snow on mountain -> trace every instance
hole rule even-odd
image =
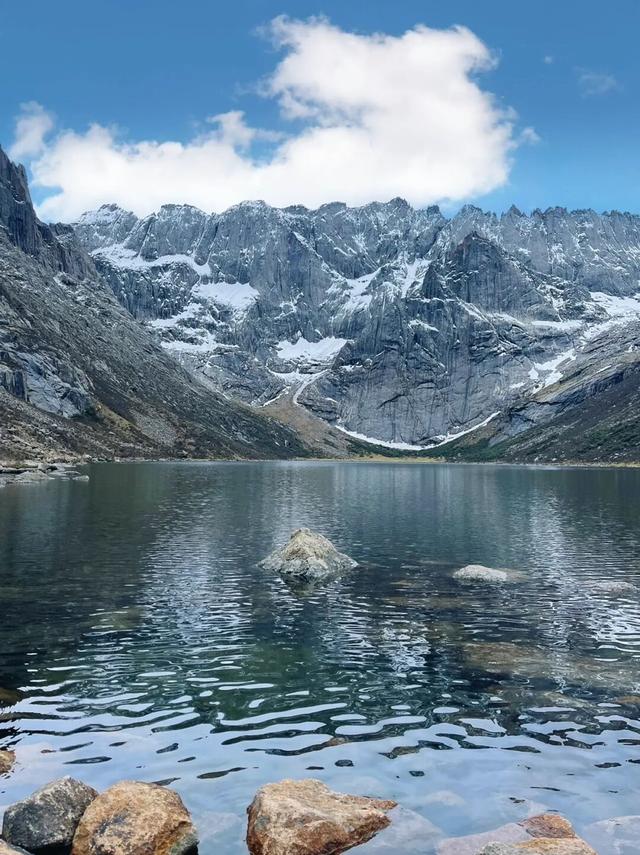
[[[640,273],[640,217],[618,212],[568,211],[559,207],[526,215],[514,207],[499,217],[468,205],[450,220],[435,207],[415,211],[401,199],[354,208],[335,202],[311,211],[301,206],[277,210],[261,202],[245,203],[211,216],[190,206],[168,205],[143,220],[112,205],[84,215],[73,228],[123,306],[153,329],[162,343],[190,369],[232,397],[261,406],[295,386],[295,401],[346,432],[401,446],[422,446],[465,431],[540,389],[558,382],[567,368],[579,364],[590,337],[608,329],[613,339],[617,329],[638,316]]]

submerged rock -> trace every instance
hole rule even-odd
[[[611,580],[603,580],[593,583],[592,588],[594,592],[598,593],[621,594],[631,594],[638,591],[637,587],[631,583],[623,580],[609,579]]]
[[[289,578],[302,581],[315,581],[357,566],[357,562],[337,550],[328,539],[303,527],[294,532],[286,545],[274,551],[260,562],[260,566],[268,570],[276,571]]]
[[[500,583],[505,583],[513,580],[513,574],[509,571],[501,569],[490,568],[482,565],[470,564],[454,572],[453,577],[460,581],[467,582]]]
[[[196,851],[198,838],[189,813],[177,792],[161,786],[139,782],[123,781],[105,791],[92,802],[82,817],[73,840],[72,855],[168,855],[184,855]]]
[[[539,838],[515,844],[490,844],[481,850],[477,855],[528,855],[575,855],[598,855],[585,841],[578,838],[569,839],[547,838]]]
[[[20,701],[22,697],[21,693],[16,690],[7,689],[0,687],[0,706],[8,705],[9,706],[14,705]]]
[[[438,855],[524,855],[528,853],[540,855],[596,855],[593,849],[583,840],[578,838],[570,822],[558,814],[545,813],[514,823],[510,823],[492,831],[443,841],[438,848]]]
[[[617,855],[633,855],[638,852],[638,841],[640,841],[640,815],[627,815],[599,821],[588,826],[585,830],[585,834],[592,843],[598,852],[603,853],[611,852]]]
[[[86,809],[97,796],[97,792],[88,785],[69,777],[65,777],[52,782],[38,790],[27,798],[9,807],[5,813],[3,822],[2,835],[7,842],[15,846],[24,848],[34,855],[47,855],[52,852],[69,850],[78,824]]]
[[[386,812],[397,806],[396,802],[333,792],[317,779],[287,780],[261,787],[248,810],[247,842],[251,855],[336,855],[368,840],[391,822]]]
[[[12,769],[15,762],[15,754],[13,751],[5,750],[0,750],[0,774],[4,774],[8,773]]]

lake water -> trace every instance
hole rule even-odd
[[[58,775],[74,775],[101,789],[122,778],[171,783],[181,794],[200,830],[204,855],[244,853],[245,809],[259,785],[286,777],[318,777],[337,790],[391,797],[438,828],[433,834],[456,835],[485,830],[545,808],[560,810],[582,831],[594,820],[640,812],[640,615],[638,591],[606,587],[613,581],[640,583],[640,471],[385,463],[280,462],[109,464],[89,466],[90,481],[7,487],[0,492],[0,704],[0,748],[15,748],[19,762],[12,776],[0,778],[0,809]],[[361,563],[359,568],[316,590],[294,590],[255,563],[302,525],[322,532]],[[469,562],[522,570],[522,581],[504,586],[463,585],[452,578],[453,570]],[[431,852],[430,828],[413,815],[417,837],[402,852]],[[380,851],[386,832],[358,852]]]

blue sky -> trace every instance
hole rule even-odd
[[[614,3],[539,0],[525,4],[500,0],[433,2],[274,2],[267,0],[239,0],[235,3],[108,0],[16,3],[6,0],[0,30],[3,48],[0,54],[0,141],[7,149],[13,141],[15,118],[24,102],[36,102],[56,118],[54,134],[65,128],[84,134],[91,123],[117,127],[120,141],[187,141],[202,130],[205,117],[241,110],[252,127],[287,133],[295,132],[296,122],[284,117],[277,97],[264,97],[256,92],[256,82],[273,73],[283,54],[257,31],[281,13],[302,20],[323,14],[340,31],[398,36],[420,24],[436,30],[462,24],[483,42],[498,60],[495,67],[476,76],[482,90],[494,94],[497,105],[517,111],[513,139],[520,141],[524,128],[532,128],[540,140],[520,145],[507,155],[512,163],[506,184],[488,191],[475,189],[448,204],[453,208],[465,201],[500,210],[514,203],[525,210],[553,205],[639,211],[640,169],[640,61],[636,42],[640,28],[640,3],[636,0],[618,0]],[[263,133],[252,142],[252,157],[263,157],[275,143]],[[44,199],[50,191],[41,183],[45,170],[40,166],[41,186],[34,188],[35,199]]]

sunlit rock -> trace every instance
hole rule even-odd
[[[269,556],[260,562],[260,566],[268,570],[276,571],[293,580],[308,581],[316,581],[339,573],[357,566],[357,562],[337,550],[326,537],[303,528],[294,532],[286,545],[273,551]]]
[[[9,772],[12,768],[15,762],[15,754],[13,751],[5,750],[0,750],[0,774],[5,774]]]
[[[54,781],[41,788],[25,799],[9,807],[4,814],[2,836],[11,845],[23,848],[34,855],[47,855],[51,852],[69,851],[77,826],[86,809],[97,796],[97,792],[87,785],[68,776]]]
[[[108,789],[94,800],[84,814],[77,829],[73,842],[72,855],[105,855],[109,853],[124,855],[184,855],[196,851],[198,839],[190,815],[178,794],[171,790],[157,785],[128,781],[123,781]]]
[[[261,787],[248,810],[247,842],[251,855],[336,855],[368,840],[391,822],[386,812],[397,806],[396,802],[333,792],[317,779],[287,780]]]

